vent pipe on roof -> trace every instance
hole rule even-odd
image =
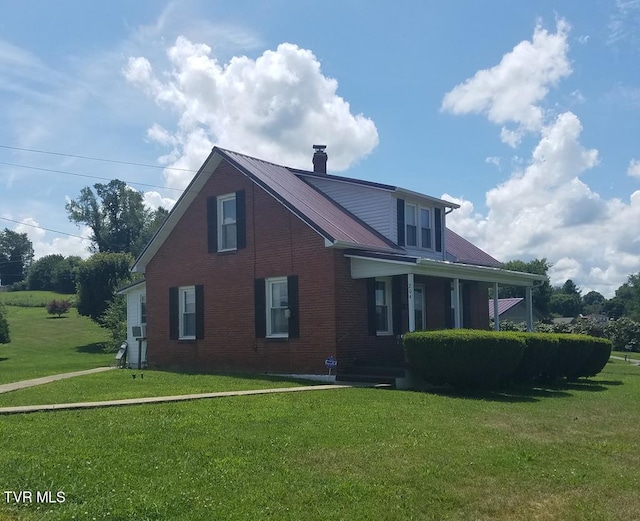
[[[326,145],[313,145],[315,152],[313,156],[313,169],[314,173],[327,174],[327,161],[328,157],[325,151]]]

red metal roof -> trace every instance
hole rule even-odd
[[[228,160],[319,233],[331,241],[339,241],[360,248],[369,248],[390,251],[399,251],[399,247],[367,225],[319,190],[296,176],[288,168],[224,149],[216,149]]]
[[[506,298],[502,299],[498,299],[498,310],[499,316],[505,312],[512,308],[524,300],[523,298]],[[489,299],[489,313],[490,319],[494,318],[494,299]]]
[[[453,256],[456,262],[476,265],[496,267],[502,267],[501,263],[490,255],[448,228],[446,230],[446,247],[447,253]]]

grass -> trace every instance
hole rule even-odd
[[[18,292],[0,292],[0,303],[10,306],[27,307],[45,307],[47,303],[54,299],[63,300],[75,301],[75,295],[62,294],[51,291],[20,291]]]
[[[175,373],[162,371],[118,369],[113,371],[76,377],[47,384],[0,394],[0,407],[37,404],[68,403],[87,401],[100,401],[141,397],[164,396],[284,387],[308,385],[313,382],[295,380],[277,377],[249,375],[216,375]]]
[[[102,353],[102,343],[108,340],[108,333],[86,317],[79,316],[74,308],[61,318],[49,316],[43,307],[6,306],[10,330],[11,344],[0,344],[0,384],[49,375],[109,365],[115,355]],[[3,297],[13,293],[0,293]]]
[[[626,351],[613,351],[611,354],[622,358],[626,357],[631,360],[636,360],[640,361],[640,352]]]
[[[289,520],[514,520],[634,520],[640,508],[639,486],[640,444],[636,429],[640,419],[640,368],[623,362],[611,362],[597,378],[552,387],[479,394],[434,393],[357,389],[242,397],[167,404],[8,416],[0,420],[0,483],[4,490],[63,491],[67,500],[61,504],[10,505],[0,496],[0,519],[229,520],[262,519]]]

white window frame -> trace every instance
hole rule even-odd
[[[266,338],[289,338],[288,326],[287,322],[287,333],[274,333],[272,330],[272,311],[274,308],[272,300],[272,285],[284,283],[288,293],[288,281],[287,277],[277,277],[273,278],[267,278],[265,281],[266,301]],[[285,308],[285,317],[289,319],[289,307]]]
[[[405,202],[405,247],[428,251],[435,251],[435,243],[434,218],[433,207],[421,205],[414,202]],[[428,211],[429,216],[431,246],[429,247],[422,246],[422,210]],[[409,226],[413,226],[408,223],[407,217],[411,211],[415,217],[416,239],[415,244],[410,244],[409,237]]]
[[[188,286],[184,287],[179,287],[178,291],[179,301],[178,311],[179,313],[179,340],[196,340],[196,331],[193,332],[193,335],[186,335],[184,330],[185,326],[184,322],[185,306],[185,297],[187,293],[193,293],[194,310],[193,314],[197,317],[197,309],[195,286]]]
[[[146,295],[141,293],[139,301],[139,305],[140,323],[142,324],[146,324]],[[143,311],[143,307],[144,309],[144,314]]]
[[[415,204],[411,203],[405,203],[405,240],[406,246],[411,247],[418,247],[419,241],[419,206]],[[416,239],[415,244],[409,244],[409,227],[413,226],[415,229],[415,237]],[[414,224],[412,225],[409,223],[409,219],[407,218],[409,214],[413,214],[414,218]]]
[[[434,235],[433,218],[433,213],[432,208],[428,207],[420,206],[418,214],[418,235],[419,237],[418,241],[421,249],[432,251],[435,249],[434,246],[435,239]],[[424,246],[422,243],[422,210],[428,212],[429,218],[429,223],[430,227],[428,228],[430,236],[430,240],[431,246]]]
[[[393,321],[392,306],[391,277],[379,277],[374,279],[376,284],[374,294],[376,313],[376,319],[377,317],[377,306],[378,308],[377,299],[377,283],[385,283],[384,295],[387,311],[387,330],[378,330],[376,325],[376,334],[379,336],[393,335]]]
[[[236,194],[233,193],[222,195],[217,197],[217,225],[218,247],[218,251],[220,252],[237,250],[237,207]],[[233,223],[229,223],[225,224],[223,212],[225,201],[236,200],[236,217]],[[224,227],[230,225],[236,225],[236,246],[232,247],[224,247]]]

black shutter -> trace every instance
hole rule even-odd
[[[169,290],[169,337],[173,340],[177,340],[179,335],[179,310],[178,287],[170,287]]]
[[[288,301],[288,308],[291,314],[288,323],[288,334],[289,338],[299,338],[299,309],[298,286],[298,276],[288,276],[287,279]]]
[[[397,243],[400,246],[405,246],[405,201],[402,199],[397,199],[397,234],[398,238]]]
[[[442,240],[443,236],[442,217],[442,211],[439,207],[434,209],[435,217],[435,248],[437,252],[442,252]]]
[[[377,332],[376,315],[375,288],[375,278],[366,279],[367,305],[367,320],[368,334],[371,336],[376,336]]]
[[[392,279],[392,317],[393,333],[398,335],[403,333],[402,322],[402,276],[394,276]]]
[[[216,197],[207,197],[207,231],[208,249],[208,253],[213,253],[217,252],[217,202]]]
[[[236,222],[237,244],[237,249],[241,249],[246,247],[246,216],[245,193],[244,189],[236,192]]]
[[[255,322],[255,332],[256,338],[266,338],[266,290],[265,279],[261,279],[256,279],[254,283],[254,300]]]
[[[195,295],[196,317],[196,339],[204,339],[204,316],[205,318],[204,309],[204,296],[203,285],[195,285]]]

